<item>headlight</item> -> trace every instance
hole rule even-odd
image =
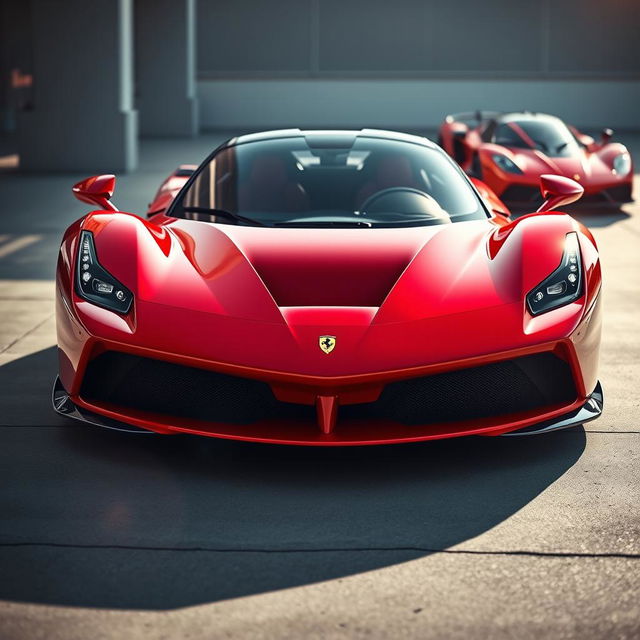
[[[579,244],[577,234],[573,232],[566,235],[564,253],[560,264],[556,270],[531,291],[526,296],[528,306],[532,315],[537,315],[567,304],[576,300],[582,295],[582,268]]]
[[[82,231],[80,237],[76,271],[76,290],[79,296],[88,301],[113,311],[124,314],[129,311],[133,298],[133,294],[104,269],[98,262],[92,232]]]
[[[621,177],[626,176],[630,172],[631,168],[631,159],[629,153],[622,153],[614,158],[613,165],[613,173]]]
[[[518,174],[523,174],[523,171],[509,158],[503,155],[495,154],[492,157],[493,161],[498,167],[504,171],[511,173]]]

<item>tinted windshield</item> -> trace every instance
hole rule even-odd
[[[560,120],[548,118],[550,119],[522,119],[501,123],[497,128],[495,134],[495,144],[517,148],[530,148],[537,149],[552,157],[569,156],[575,154],[578,149],[577,142],[565,124]]]
[[[446,223],[487,217],[479,199],[453,163],[440,150],[409,142],[345,134],[333,135],[318,134],[247,142],[224,148],[199,170],[192,184],[178,197],[171,215],[220,222],[245,224],[254,220],[269,226],[410,226]],[[236,214],[237,219],[223,213]]]

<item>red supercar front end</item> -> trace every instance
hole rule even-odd
[[[62,243],[57,272],[57,324],[60,372],[54,391],[54,406],[60,413],[102,426],[162,433],[186,433],[260,442],[314,445],[357,445],[416,441],[475,434],[533,433],[578,424],[599,415],[603,403],[596,372],[601,322],[601,272],[596,246],[589,231],[565,214],[535,214],[513,221],[495,214],[448,224],[375,228],[267,228],[180,218],[169,208],[188,178],[176,173],[166,181],[150,208],[150,220],[119,212],[95,211],[68,228]],[[583,278],[575,300],[543,313],[532,313],[526,297],[561,264],[566,237],[576,235]],[[80,243],[89,236],[100,268],[133,299],[125,312],[92,302],[78,283],[84,269]]]

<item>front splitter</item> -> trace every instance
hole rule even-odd
[[[63,386],[58,376],[56,376],[52,392],[52,405],[54,410],[60,415],[89,424],[100,427],[119,431],[140,434],[154,434],[155,432],[124,423],[96,413],[87,410],[75,404]]]
[[[598,381],[594,390],[581,407],[552,421],[543,422],[520,429],[502,434],[505,436],[525,436],[542,434],[581,425],[597,418],[602,414],[604,402],[602,387],[599,381]]]
[[[581,406],[552,420],[545,421],[516,430],[501,434],[505,436],[525,436],[542,434],[578,426],[595,419],[601,415],[603,408],[603,394],[601,385],[598,381],[594,390]],[[56,377],[52,392],[52,404],[55,411],[63,416],[96,426],[118,431],[139,434],[151,434],[156,432],[131,425],[88,410],[75,404],[64,388],[58,377]]]

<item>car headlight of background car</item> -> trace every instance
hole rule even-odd
[[[613,173],[619,176],[626,176],[630,172],[631,168],[631,159],[629,153],[622,153],[614,158],[613,163]]]
[[[522,174],[523,172],[511,159],[506,156],[498,154],[494,154],[492,157],[494,163],[501,169],[506,172],[511,173],[518,174]]]
[[[92,233],[88,231],[81,231],[77,260],[76,277],[76,290],[79,296],[92,303],[119,313],[128,313],[133,299],[133,294],[99,264],[96,252]]]
[[[573,232],[566,235],[564,251],[560,265],[546,278],[527,294],[526,298],[529,309],[532,315],[537,315],[565,305],[578,299],[582,294],[582,268],[579,243],[577,233]]]

